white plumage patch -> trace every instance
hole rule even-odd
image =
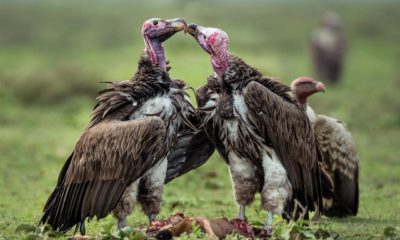
[[[152,167],[146,174],[149,179],[150,177],[150,181],[152,186],[150,187],[162,187],[164,184],[165,179],[166,175],[168,161],[166,156],[164,159],[160,161],[160,163]]]
[[[309,120],[312,124],[316,121],[316,115],[314,111],[311,107],[307,105],[306,108],[306,113]]]
[[[287,173],[274,150],[268,147],[263,154],[262,164],[264,171],[264,184],[262,192],[262,199],[263,207],[269,211],[278,214],[282,214],[287,200],[291,198],[292,192],[291,185],[287,176]]]
[[[241,158],[238,156],[232,151],[230,151],[228,157],[229,158],[230,172],[232,171],[236,173],[240,173],[242,177],[249,178],[256,177],[255,173],[254,164],[251,163],[251,162]]]
[[[244,99],[243,95],[239,94],[234,94],[234,104],[235,108],[240,116],[245,120],[247,119],[247,115],[248,109]]]
[[[206,102],[206,104],[201,108],[207,108],[216,107],[217,103],[218,98],[219,100],[219,95],[215,93],[211,95],[209,99],[211,99]]]
[[[148,116],[153,115],[157,115],[162,112],[165,111],[166,115],[166,119],[169,119],[172,115],[174,111],[174,107],[171,100],[169,95],[165,94],[163,95],[154,97],[145,102],[141,107],[130,116],[130,119],[142,119]]]

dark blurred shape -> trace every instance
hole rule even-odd
[[[342,32],[342,21],[337,13],[330,11],[324,14],[322,20],[321,27],[312,32],[310,46],[311,44],[311,52],[313,64],[317,75],[317,78],[324,81],[335,83],[339,81],[341,76],[346,48],[345,38]]]

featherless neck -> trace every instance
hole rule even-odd
[[[146,45],[145,50],[153,65],[157,65],[164,71],[166,71],[166,66],[167,68],[164,50],[164,48],[162,45],[162,43],[156,40],[152,40],[148,41],[149,40],[145,41]]]
[[[212,58],[212,60],[211,60],[214,72],[218,75],[218,77],[222,79],[225,72],[226,72],[227,68],[228,67],[226,67],[219,62],[218,59]]]
[[[166,62],[165,58],[164,47],[163,48],[162,43],[156,42],[154,44],[154,49],[157,59],[158,64],[161,69],[165,71],[166,71]]]
[[[223,76],[228,69],[229,66],[228,61],[228,53],[220,53],[222,54],[214,55],[216,54],[211,55],[211,61],[213,68],[214,72],[218,75],[218,77],[222,79],[223,77]]]
[[[305,108],[303,109],[307,109],[307,103],[308,105],[307,98],[308,96],[299,95],[295,92],[293,92],[294,98]]]

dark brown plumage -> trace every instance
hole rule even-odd
[[[327,201],[324,205],[324,215],[332,217],[344,217],[350,215],[357,215],[359,200],[358,175],[358,160],[356,147],[351,134],[344,123],[336,119],[320,114],[316,117],[314,124],[314,128],[317,141],[323,154],[324,166],[334,182],[334,191],[335,195],[332,201]]]
[[[137,198],[141,204],[144,212],[152,222],[160,210],[163,188],[167,167],[167,157],[170,150],[175,146],[177,139],[177,132],[183,129],[193,127],[189,119],[195,113],[184,89],[184,83],[179,80],[171,80],[167,72],[167,62],[165,58],[162,43],[177,32],[183,30],[187,24],[181,19],[174,19],[168,20],[153,18],[143,22],[142,32],[145,44],[145,54],[141,58],[138,65],[138,70],[131,80],[111,83],[97,97],[98,102],[94,108],[91,121],[76,145],[72,154],[63,167],[56,187],[46,203],[40,223],[48,223],[56,230],[66,231],[76,224],[80,226],[81,234],[85,233],[84,225],[85,219],[94,217],[103,218],[112,211],[117,218],[119,228],[126,226],[126,217],[131,211]]]
[[[313,61],[314,68],[319,79],[333,83],[335,83],[339,81],[342,73],[344,58],[346,47],[345,39],[342,33],[341,29],[341,25],[339,17],[334,12],[330,12],[325,15],[322,23],[322,27],[316,30],[312,34],[310,44],[312,61]]]
[[[247,65],[242,59],[229,55],[229,67],[222,80],[209,77],[208,84],[197,91],[197,98],[200,109],[205,109],[204,124],[206,130],[225,160],[231,161],[229,154],[233,151],[244,159],[249,159],[258,169],[257,179],[252,182],[258,184],[254,189],[252,194],[263,189],[262,185],[263,179],[262,160],[265,147],[270,147],[274,149],[286,171],[292,190],[290,198],[285,210],[287,216],[291,217],[295,206],[295,198],[307,211],[314,210],[314,207],[322,204],[320,173],[318,166],[318,151],[311,126],[301,105],[289,95],[290,88],[270,78],[264,76],[256,70]],[[238,126],[236,132],[237,136],[233,140],[228,133],[224,133],[224,121],[238,120]],[[241,114],[242,109],[229,98],[223,97],[225,94],[233,96],[234,92],[238,96],[242,96],[247,107],[246,115]],[[227,114],[217,110],[222,107],[225,111],[230,109],[231,113]],[[214,108],[209,107],[212,101],[216,104]],[[250,193],[248,189],[241,194]],[[293,217],[299,217],[296,213]],[[244,184],[239,182],[235,185]],[[220,80],[220,85],[216,84]],[[247,201],[252,202],[252,198]]]
[[[153,66],[147,57],[142,57],[139,63],[138,71],[131,80],[112,83],[104,90],[99,93],[98,102],[93,111],[91,122],[77,143],[73,153],[65,164],[60,174],[56,188],[48,199],[40,223],[48,223],[55,229],[64,231],[79,223],[83,223],[86,218],[103,218],[113,210],[127,187],[166,156],[169,150],[174,147],[177,137],[177,131],[185,122],[189,124],[186,114],[193,114],[192,106],[185,98],[186,94],[180,81],[176,82],[172,81],[166,72],[156,66]],[[147,116],[142,110],[145,103],[160,96],[166,96],[171,102],[170,110],[164,108]]]
[[[359,198],[358,177],[358,158],[355,144],[351,134],[343,122],[333,118],[320,114],[316,115],[311,107],[307,103],[307,98],[312,95],[318,92],[324,91],[324,84],[307,77],[299,77],[292,82],[291,87],[293,91],[294,97],[298,99],[303,105],[307,112],[308,117],[312,124],[317,142],[323,156],[322,161],[323,167],[329,175],[333,181],[334,193],[331,199],[324,199],[324,214],[328,216],[343,217],[349,215],[356,215],[358,211]]]
[[[283,84],[270,78],[266,77],[239,58],[229,54],[228,49],[229,41],[226,33],[220,29],[200,26],[196,24],[189,24],[186,31],[194,37],[199,44],[210,56],[214,75],[208,78],[207,84],[198,90],[196,96],[200,111],[203,111],[201,125],[225,161],[228,163],[234,189],[235,198],[240,207],[238,218],[245,219],[245,207],[253,202],[255,193],[261,192],[262,207],[270,212],[265,227],[270,234],[272,232],[273,213],[281,214],[286,218],[297,219],[301,217],[308,218],[308,211],[321,208],[324,193],[322,187],[331,193],[329,178],[320,168],[321,158],[311,125],[301,104],[290,96],[290,88]]]
[[[201,129],[194,131],[190,129],[186,129],[178,134],[178,140],[176,145],[168,157],[168,166],[166,175],[165,184],[180,176],[192,170],[196,169],[206,162],[210,158],[214,151],[215,147],[209,139],[205,131]]]
[[[67,230],[78,223],[83,223],[86,218],[92,218],[96,216],[99,219],[107,216],[117,203],[128,185],[137,179],[157,162],[169,149],[156,147],[153,143],[157,141],[160,145],[166,141],[166,129],[163,121],[158,116],[130,122],[120,122],[120,121],[101,123],[85,131],[77,144],[73,153],[64,166],[59,178],[56,188],[46,203],[41,223],[48,223],[55,229],[62,231]],[[152,135],[155,131],[158,135]]]

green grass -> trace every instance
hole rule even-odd
[[[127,79],[135,72],[137,60],[143,48],[140,30],[143,20],[155,16],[170,18],[178,16],[191,21],[223,28],[230,36],[231,51],[268,75],[280,77],[286,84],[299,75],[313,75],[307,49],[308,34],[317,25],[324,10],[333,9],[342,15],[349,44],[345,74],[341,86],[327,86],[327,92],[314,97],[311,102],[315,110],[345,121],[351,129],[358,147],[360,159],[360,206],[358,216],[344,219],[322,219],[322,224],[347,239],[380,238],[386,226],[400,226],[400,92],[400,32],[397,27],[400,20],[400,4],[395,2],[327,2],[323,4],[317,1],[254,3],[237,3],[201,1],[170,1],[168,5],[155,1],[151,5],[121,1],[111,3],[88,1],[83,3],[64,1],[21,2],[2,1],[0,11],[0,110],[0,239],[20,239],[27,236],[13,231],[21,223],[36,224],[46,199],[54,187],[60,169],[88,121],[97,91],[103,87],[102,81]],[[186,215],[233,218],[237,212],[226,164],[215,154],[204,166],[172,182],[165,187],[163,208],[160,218],[182,210]],[[195,88],[201,86],[212,70],[207,56],[190,37],[180,33],[166,43],[166,54],[172,65],[171,76],[185,80]],[[250,221],[263,222],[266,216],[258,199],[248,211]],[[87,227],[89,234],[96,235],[102,227],[114,222],[110,216],[103,220],[90,222]],[[146,220],[138,207],[128,220],[130,226],[135,227],[145,224]]]

